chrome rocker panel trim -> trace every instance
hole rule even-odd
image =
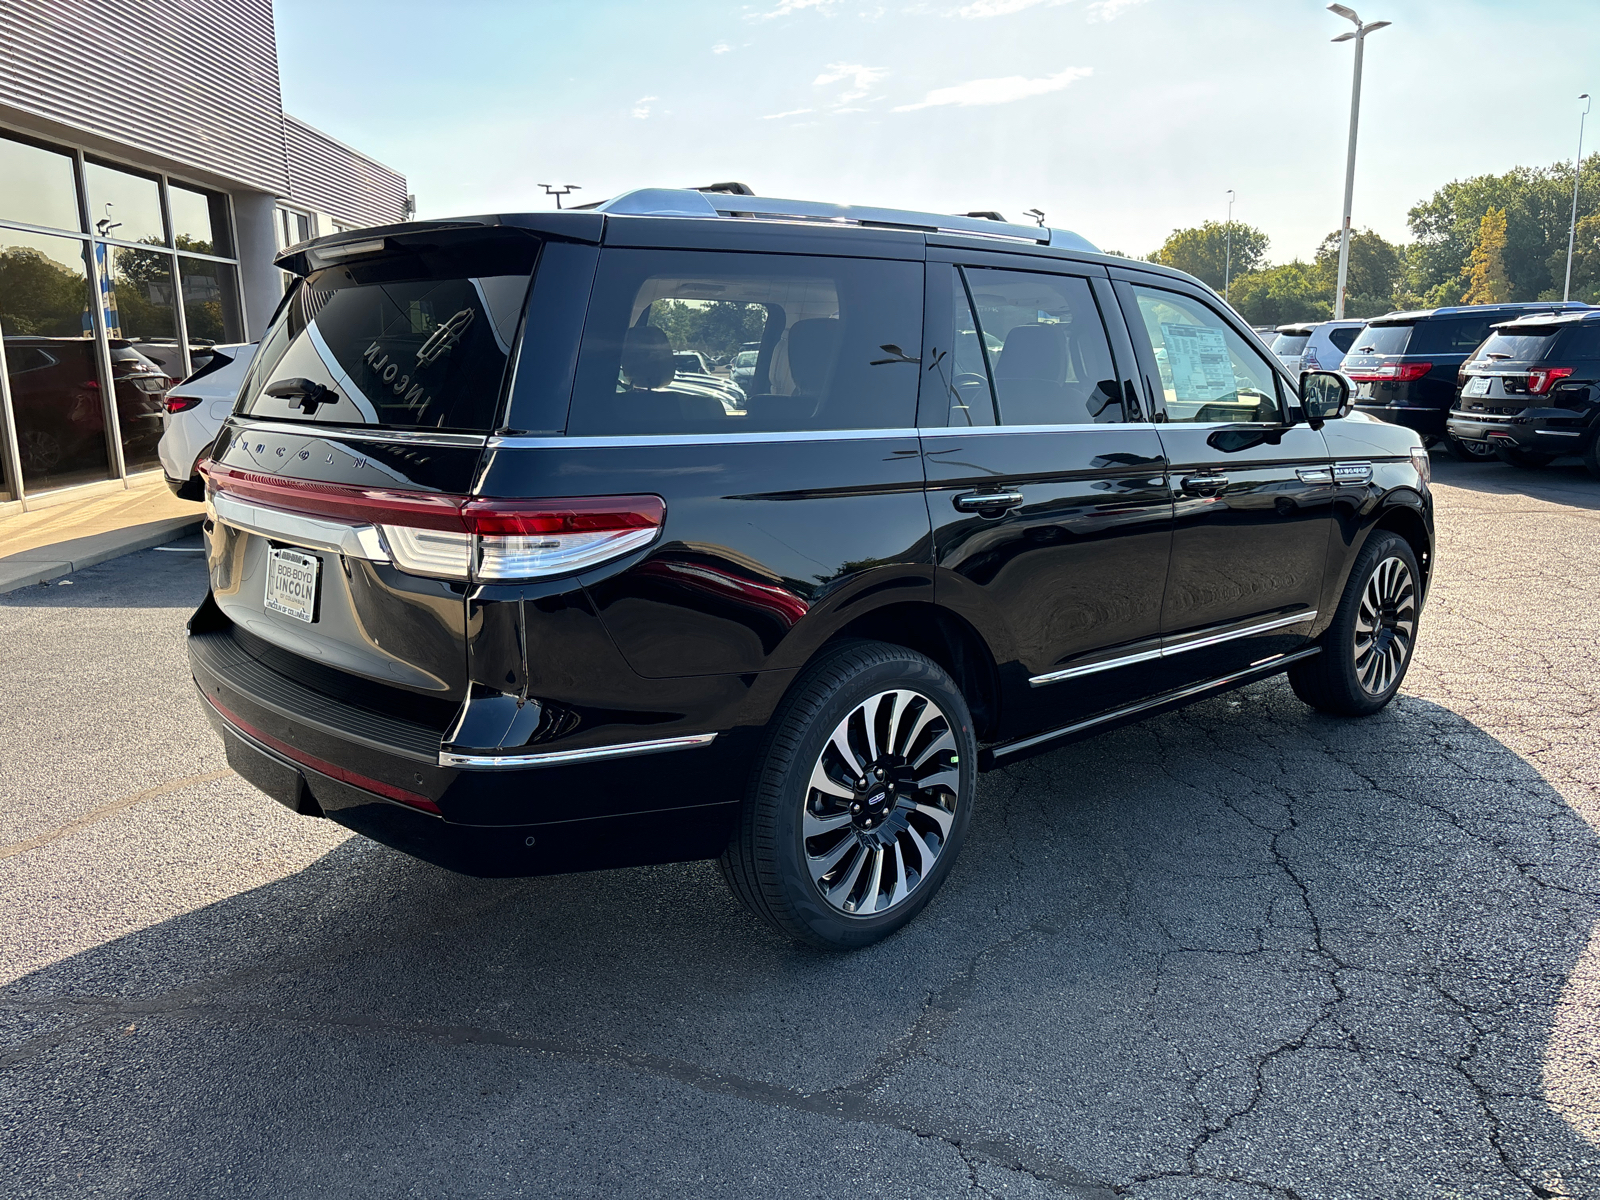
[[[1303,612],[1242,628],[1211,635],[1198,637],[1175,645],[1165,646],[1112,659],[1099,661],[1036,676],[1029,679],[1030,686],[1037,687],[1151,660],[1173,656],[1187,651],[1216,645],[1232,640],[1298,624],[1315,621],[1318,615],[1317,609]]]
[[[440,750],[439,766],[485,769],[523,769],[583,763],[700,747],[711,744],[719,735],[708,733],[582,749],[526,754],[500,755],[473,755]]]

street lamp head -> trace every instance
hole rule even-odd
[[[1340,43],[1355,39],[1358,35],[1353,32],[1346,32],[1331,39],[1335,43]]]
[[[1327,5],[1328,10],[1354,23],[1359,27],[1361,24],[1361,20],[1354,10],[1344,5],[1336,3],[1331,3]]]
[[[1585,107],[1583,111],[1583,115],[1587,115],[1590,110],[1592,102],[1588,93],[1580,94],[1579,99],[1585,101]]]
[[[1385,20],[1367,24],[1361,27],[1359,34],[1363,37],[1370,33],[1389,26],[1393,23]]]

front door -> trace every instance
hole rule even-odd
[[[1162,593],[1167,569],[1172,514],[1161,441],[1133,394],[1131,355],[1107,278],[929,262],[928,352],[919,413],[937,567],[937,602],[967,619],[988,642],[1002,673],[998,736],[1011,737],[1053,728],[1127,704],[1153,691],[1151,669],[1159,667]],[[1114,358],[1101,306],[1117,320],[1119,361]]]
[[[1170,683],[1190,685],[1260,666],[1302,647],[1315,624],[1332,526],[1335,480],[1323,436],[1306,424],[1284,425],[1295,398],[1254,339],[1235,327],[1198,293],[1119,282],[1116,289],[1146,375],[1147,387],[1161,411],[1157,429],[1167,457],[1175,507],[1173,544],[1162,615],[1163,655]]]

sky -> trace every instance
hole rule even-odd
[[[1271,262],[1307,257],[1340,222],[1354,47],[1330,41],[1351,26],[1316,0],[948,0],[944,3],[778,0],[737,3],[617,0],[455,0],[449,5],[399,0],[275,0],[285,109],[406,175],[421,217],[552,208],[538,184],[578,184],[577,202],[598,201],[632,188],[743,181],[761,195],[950,212],[995,209],[1014,221],[1029,207],[1103,248],[1147,255],[1174,229],[1227,217],[1227,190],[1235,190],[1234,218],[1267,232]],[[1600,0],[1359,0],[1363,19],[1394,23],[1368,36],[1352,224],[1407,241],[1406,210],[1452,179],[1571,159],[1577,143],[1580,92],[1600,92]],[[1600,112],[1586,144],[1600,150]]]

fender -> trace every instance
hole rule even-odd
[[[1372,483],[1357,488],[1341,488],[1335,502],[1335,522],[1320,607],[1321,615],[1311,635],[1320,635],[1332,621],[1356,560],[1372,533],[1379,528],[1396,531],[1410,543],[1422,569],[1424,598],[1430,585],[1434,558],[1433,503],[1429,492],[1408,460],[1376,462]]]

